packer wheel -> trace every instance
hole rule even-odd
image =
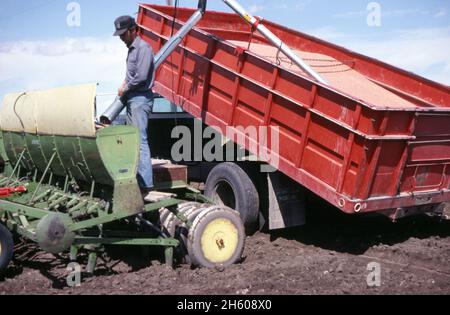
[[[235,263],[240,260],[244,249],[245,239],[245,231],[244,226],[237,212],[229,208],[222,206],[213,206],[202,211],[195,219],[189,232],[188,236],[187,247],[192,264],[203,266],[208,268],[223,267],[227,267]]]
[[[176,228],[184,223],[182,221],[178,219],[176,215],[172,213],[171,212],[164,223],[164,226],[167,230],[169,233],[171,237],[175,237]],[[182,214],[186,216],[193,211],[194,211],[202,206],[202,204],[198,203],[190,203],[182,205],[181,205],[178,211]]]
[[[260,202],[258,192],[252,179],[243,168],[236,164],[228,163],[221,163],[212,169],[206,181],[205,188],[205,195],[209,198],[216,204],[225,206],[234,209],[239,213],[247,234],[251,235],[257,230],[259,213],[259,206]]]
[[[175,237],[180,241],[180,245],[178,248],[177,254],[182,264],[186,264],[190,265],[192,264],[191,259],[189,255],[187,247],[188,239],[188,232],[189,234],[188,228],[185,223],[181,223],[180,225],[175,227]],[[183,214],[187,217],[188,221],[192,222],[199,214],[205,210],[206,205],[200,205],[196,208],[190,208]]]

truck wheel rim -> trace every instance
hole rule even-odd
[[[238,230],[230,220],[222,218],[220,218],[210,222],[205,228],[201,238],[201,245],[204,257],[209,261],[213,263],[222,263],[230,260],[237,248],[238,242]]]

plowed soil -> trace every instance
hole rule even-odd
[[[209,294],[220,295],[273,294],[450,294],[450,222],[426,215],[402,219],[395,224],[382,217],[357,217],[344,215],[319,202],[307,215],[308,222],[306,226],[275,232],[259,232],[247,238],[244,256],[241,262],[224,270],[194,268],[184,265],[179,265],[172,269],[163,264],[163,253],[158,250],[144,254],[142,250],[133,248],[108,251],[101,260],[94,277],[82,272],[81,286],[72,288],[67,285],[66,279],[69,273],[66,268],[69,261],[67,256],[58,257],[42,252],[31,243],[21,243],[16,246],[15,260],[8,269],[4,279],[0,280],[0,294],[177,294],[186,295]],[[369,286],[367,280],[374,280],[368,267],[373,262],[378,263],[380,270],[380,286]],[[86,257],[80,257],[80,264],[86,264]]]

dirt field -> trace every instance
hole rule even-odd
[[[259,295],[272,294],[450,294],[450,222],[424,216],[405,219],[395,224],[383,218],[352,217],[341,214],[325,205],[316,205],[318,209],[308,214],[308,224],[304,227],[289,229],[281,232],[259,233],[247,238],[243,261],[225,270],[192,269],[187,266],[178,266],[173,270],[161,264],[162,252],[156,251],[144,259],[141,250],[131,249],[127,251],[111,252],[106,262],[100,262],[95,278],[82,274],[82,285],[77,288],[70,288],[66,284],[68,258],[57,257],[38,251],[34,246],[21,244],[16,247],[16,259],[7,272],[5,279],[0,280],[0,294],[179,294],[183,295],[214,294],[240,295],[255,294]],[[369,287],[366,280],[372,270],[366,270],[372,261],[380,264],[381,286]],[[125,258],[126,262],[118,259]]]

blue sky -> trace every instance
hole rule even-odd
[[[80,0],[76,1],[56,0],[0,0],[0,99],[6,93],[98,81],[100,94],[114,93],[123,78],[126,47],[116,38],[112,37],[114,19],[119,15],[136,13],[139,1],[127,0]],[[450,0],[420,1],[416,0],[376,1],[381,7],[381,26],[369,26],[367,22],[369,0],[343,0],[339,1],[325,0],[240,0],[242,4],[255,14],[295,29],[302,31],[387,62],[439,82],[450,85]],[[69,13],[67,7],[72,1],[80,4],[80,26],[69,26],[67,20]],[[221,0],[209,0],[208,8],[221,11],[231,11]],[[100,96],[99,101],[99,110],[108,103],[113,96]],[[194,7],[198,1],[192,0],[180,0],[180,6]],[[148,0],[148,3],[164,4],[165,0]]]

